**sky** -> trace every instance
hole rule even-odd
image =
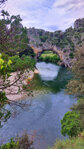
[[[23,26],[30,27],[40,28],[43,29],[51,31],[59,30],[63,30],[63,31],[71,26],[73,26],[75,20],[84,17],[84,0],[8,0],[5,5],[4,8],[6,10],[12,15],[16,15],[20,14],[20,15],[23,20],[22,22]]]

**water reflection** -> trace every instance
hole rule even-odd
[[[44,80],[48,81],[49,79],[49,81],[55,79],[57,77],[59,69],[60,69],[60,67],[50,63],[40,62],[41,63],[37,63],[36,66],[39,71],[39,73],[41,77],[42,80]]]
[[[60,129],[61,131],[61,126],[60,121],[66,112],[69,111],[71,106],[75,103],[76,103],[76,99],[72,96],[65,94],[63,89],[64,89],[67,82],[71,77],[71,73],[64,68],[61,68],[52,64],[41,63],[39,64],[38,62],[37,66],[40,72],[40,75],[35,75],[35,77],[33,81],[33,86],[35,90],[42,90],[42,89],[50,91],[46,94],[41,95],[31,98],[33,99],[32,106],[24,111],[20,108],[17,108],[15,105],[16,112],[17,114],[15,118],[13,117],[11,117],[5,125],[0,130],[0,142],[1,140],[5,140],[7,141],[12,137],[14,137],[25,130],[29,133],[27,134],[32,134],[35,132],[36,132],[35,145],[35,149],[46,149],[47,146],[52,146],[54,143],[56,139],[60,138],[60,139],[64,138],[61,134]],[[29,99],[28,98],[23,101],[27,103],[28,103]],[[40,148],[39,145],[39,137],[37,136],[40,136]],[[44,73],[45,71],[46,70],[46,73]],[[47,71],[46,68],[46,66],[47,67]],[[52,69],[51,67],[52,65]],[[43,70],[44,68],[44,72]],[[53,72],[53,76],[52,74]],[[47,75],[48,73],[48,77]]]

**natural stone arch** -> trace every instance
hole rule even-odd
[[[45,47],[39,47],[31,46],[34,51],[35,55],[36,53],[35,59],[38,60],[38,59],[44,51],[52,51],[52,52],[57,54],[59,57],[61,61],[61,64],[59,65],[62,65],[66,67],[70,67],[70,64],[66,59],[64,52],[62,50],[55,46]]]

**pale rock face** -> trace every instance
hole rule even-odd
[[[27,81],[30,80],[32,80],[34,76],[34,72],[32,71],[28,71],[30,72],[25,72],[17,82],[14,81],[18,78],[16,77],[18,77],[17,72],[11,73],[11,75],[8,80],[11,82],[9,83],[14,85],[12,85],[9,87],[8,87],[5,89],[4,90],[8,99],[11,100],[15,101],[16,100],[21,99],[25,99],[23,98],[27,96],[27,93],[25,91],[24,92],[22,88],[23,84],[26,85],[27,85]],[[3,81],[0,77],[0,83],[1,81],[3,85]],[[14,84],[12,83],[15,82]],[[20,92],[19,90],[20,88]],[[0,91],[2,91],[1,89]]]

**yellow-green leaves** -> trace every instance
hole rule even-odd
[[[0,54],[0,74],[3,78],[4,79],[8,78],[10,75],[10,74],[11,70],[10,72],[11,68],[12,60],[8,59],[10,60],[4,60],[2,54]]]
[[[4,63],[4,61],[1,57],[0,60],[0,68]]]
[[[4,67],[3,64],[4,66],[4,60],[2,58],[2,54],[0,54],[0,67],[1,71]]]
[[[10,59],[8,62],[8,66],[9,66],[13,63],[12,62]]]

